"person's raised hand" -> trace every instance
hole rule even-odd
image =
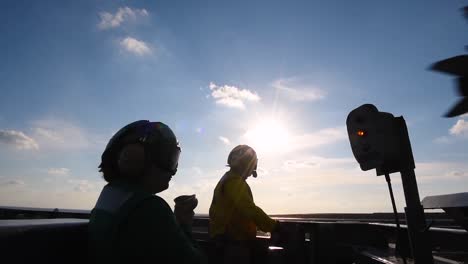
[[[174,200],[175,204],[174,211],[175,216],[180,225],[182,225],[191,226],[193,222],[194,210],[197,206],[198,205],[198,201],[195,195],[183,195],[176,197]]]

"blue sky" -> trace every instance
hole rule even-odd
[[[2,1],[0,11],[0,88],[0,200],[2,205],[53,207],[91,209],[104,183],[97,171],[101,153],[108,139],[123,125],[138,119],[166,122],[174,130],[182,146],[180,169],[167,191],[160,194],[170,203],[176,195],[196,193],[200,201],[197,213],[207,213],[214,186],[225,170],[227,154],[237,144],[246,143],[256,147],[260,161],[259,178],[249,179],[257,204],[270,213],[357,212],[391,211],[385,181],[371,172],[361,172],[353,158],[346,135],[345,122],[348,112],[364,103],[373,103],[382,111],[404,116],[408,123],[417,167],[416,172],[422,196],[466,191],[468,184],[468,116],[449,119],[441,117],[456,100],[453,78],[427,70],[433,62],[463,53],[468,40],[466,33],[467,26],[460,9],[467,1],[196,1],[101,1]],[[405,205],[398,176],[393,175],[399,210]]]

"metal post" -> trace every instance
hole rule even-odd
[[[416,264],[428,264],[433,263],[433,260],[431,248],[426,231],[426,223],[423,208],[421,204],[414,170],[415,166],[411,146],[405,121],[402,116],[394,119],[400,131],[401,149],[400,169],[406,204],[405,210],[409,239],[414,259]]]
[[[426,230],[426,223],[423,208],[420,202],[414,171],[415,170],[401,171],[402,182],[405,195],[406,205],[405,211],[407,224],[409,239],[415,261],[416,264],[433,263],[432,253],[430,244]]]

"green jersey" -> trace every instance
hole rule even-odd
[[[121,183],[106,184],[95,207],[92,211],[89,226],[89,243],[91,260],[96,262],[131,263],[201,263],[203,258],[201,251],[196,247],[191,237],[191,227],[181,227],[176,220],[171,208],[162,198],[142,191],[128,184]]]

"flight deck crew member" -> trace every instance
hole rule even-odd
[[[166,202],[155,194],[166,190],[172,177],[176,174],[180,152],[179,144],[172,130],[166,125],[160,122],[150,122],[146,120],[140,120],[130,124],[119,130],[110,140],[102,155],[102,161],[99,168],[108,184],[104,187],[91,214],[89,225],[89,246],[91,262],[100,263],[201,263],[203,258],[201,251],[195,245],[191,238],[191,228],[196,200],[193,196],[189,196],[188,206],[176,206],[174,213]]]
[[[210,236],[218,246],[218,251],[223,251],[223,258],[225,263],[234,263],[238,262],[246,263],[250,262],[254,253],[253,242],[256,238],[257,228],[265,232],[271,232],[279,226],[278,222],[269,217],[263,210],[254,203],[253,196],[250,188],[246,181],[249,176],[258,176],[256,171],[258,161],[256,153],[252,148],[246,145],[238,145],[230,153],[228,157],[228,165],[231,169],[225,173],[215,188],[211,205],[209,210],[210,224],[209,228],[210,232]]]

